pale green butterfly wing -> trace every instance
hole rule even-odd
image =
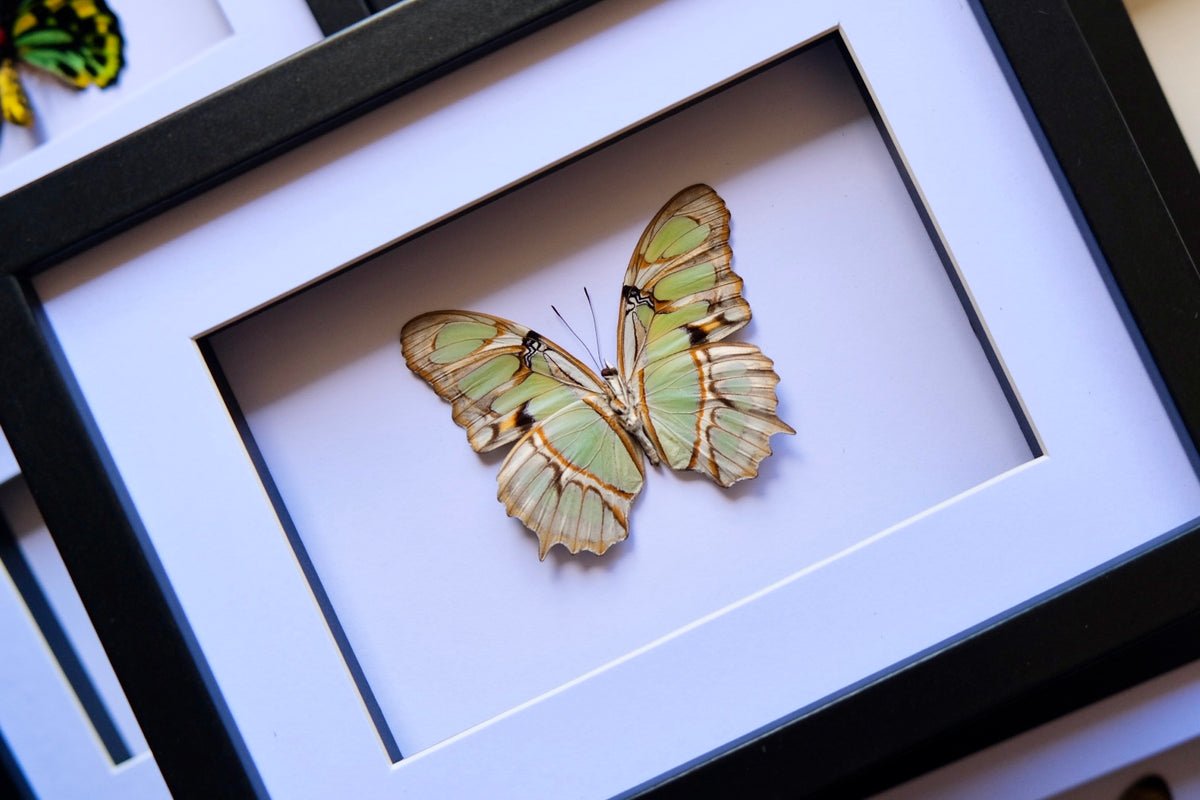
[[[645,229],[625,273],[618,333],[618,353],[620,373],[627,378],[646,364],[704,342],[721,340],[745,326],[751,318],[750,307],[741,296],[742,280],[731,269],[732,252],[729,245],[729,212],[720,197],[708,186],[696,185],[686,188],[669,200]]]
[[[662,458],[674,468],[702,471],[724,486],[757,475],[759,462],[771,453],[769,436],[795,431],[777,416],[776,375],[771,361],[754,345],[718,343],[750,322],[750,307],[741,295],[742,280],[731,268],[732,253],[729,244],[729,211],[713,189],[697,184],[678,193],[658,213],[643,233],[625,275],[618,340],[619,372],[641,402],[646,432]]]
[[[498,478],[500,487],[498,495],[510,515],[518,518],[539,537],[539,558],[543,558],[554,544],[564,544],[572,554],[584,549],[602,555],[610,545],[627,538],[630,507],[644,481],[643,454],[617,422],[605,400],[586,397],[571,404],[535,426],[517,443],[502,465]]]
[[[516,441],[535,424],[582,397],[605,394],[604,386],[591,370],[561,348],[523,325],[482,313],[459,311],[435,311],[412,318],[401,330],[402,349],[408,366],[452,404],[454,421],[466,429],[470,444],[477,452],[486,452]]]
[[[500,470],[498,496],[508,511],[538,535],[541,558],[555,543],[563,543],[573,554],[585,549],[599,554],[627,536],[629,511],[644,479],[641,453],[616,420],[605,397],[604,385],[587,367],[551,341],[516,323],[476,312],[440,311],[421,315],[407,322],[401,333],[402,348],[409,367],[452,404],[454,421],[466,429],[472,448],[483,453],[516,441]]]
[[[777,401],[775,388],[779,381],[771,361],[754,345],[734,341],[704,344],[650,363],[640,375],[649,436],[666,462],[675,468],[704,472],[724,487],[757,475],[759,462],[771,453],[770,435],[795,432],[776,415]]]
[[[445,311],[421,315],[405,325],[401,337],[407,364],[453,406],[453,419],[466,429],[470,443],[479,453],[515,442],[499,473],[499,500],[539,536],[541,558],[555,544],[600,553],[627,536],[629,510],[644,481],[641,443],[675,468],[702,471],[724,486],[757,474],[759,462],[770,453],[769,436],[795,432],[778,418],[773,363],[753,345],[721,342],[750,321],[750,308],[741,295],[742,280],[730,269],[729,212],[711,187],[697,185],[681,191],[664,206],[644,232],[625,275],[618,339],[619,382],[612,375],[614,395],[591,370],[550,341],[515,323],[475,312]],[[627,431],[613,408],[621,407]]]

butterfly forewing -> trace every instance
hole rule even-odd
[[[628,378],[647,363],[704,342],[720,340],[742,328],[751,318],[750,308],[741,296],[742,281],[730,268],[732,255],[729,244],[729,213],[720,197],[708,186],[694,185],[678,193],[662,208],[643,233],[625,274],[618,332],[618,355],[621,374]]]
[[[603,385],[588,368],[552,342],[524,326],[482,313],[457,311],[439,311],[423,314],[407,322],[401,333],[402,349],[409,367],[427,381],[440,396],[452,403],[454,421],[466,429],[471,446],[478,452],[489,451],[518,440],[535,424],[581,398],[605,393]]]
[[[775,433],[795,432],[778,418],[773,365],[754,345],[718,343],[747,324],[752,312],[741,295],[742,281],[730,267],[729,212],[717,192],[701,184],[682,190],[663,207],[644,232],[625,275],[618,341],[622,376],[640,399],[647,432],[662,458],[674,468],[701,471],[725,486],[757,474],[758,463],[771,452],[767,439]]]
[[[557,542],[574,553],[584,550],[600,553],[627,536],[629,509],[643,482],[642,454],[614,417],[600,380],[585,366],[553,343],[525,327],[484,313],[441,311],[420,315],[405,325],[400,336],[407,364],[453,406],[453,419],[467,430],[469,442],[479,453],[517,442],[500,469],[498,497],[511,515],[518,518],[539,536],[541,558]]]

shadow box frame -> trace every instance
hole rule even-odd
[[[64,261],[89,258],[168,220],[220,193],[233,205],[259,197],[253,181],[285,153],[303,173],[307,155],[372,110],[388,111],[490,54],[514,52],[518,42],[534,42],[531,59],[553,57],[591,39],[555,44],[556,24],[582,10],[619,23],[630,4],[524,0],[482,9],[464,0],[417,0],[393,8],[253,77],[1,199],[2,216],[40,221],[6,237],[0,260],[5,274],[0,299],[0,368],[8,384],[0,403],[0,421],[171,790],[179,795],[276,793],[277,765],[246,739],[203,636],[197,636],[187,605],[155,549],[159,532],[147,524],[89,397],[95,388],[80,375],[39,293]],[[1137,534],[1141,543],[888,666],[633,782],[615,793],[682,796],[700,786],[793,796],[875,791],[1197,657],[1200,592],[1192,580],[1200,553],[1195,521]],[[1104,59],[1088,45],[1097,28],[1082,33],[1069,4],[1048,0],[1008,3],[984,0],[971,9],[948,3],[943,13],[966,14],[979,27],[1032,130],[1033,149],[1044,157],[1096,263],[1103,263],[1156,389],[1171,408],[1182,451],[1193,449],[1200,429],[1200,371],[1191,352],[1200,318],[1200,286],[1191,256],[1099,64]],[[525,173],[446,208],[415,229],[451,219],[525,184]],[[578,152],[568,150],[541,163],[568,164]],[[484,768],[510,780],[512,765],[488,764]],[[646,14],[671,8],[668,4],[637,4]],[[1194,460],[1183,479],[1195,481]],[[374,253],[366,247],[349,263]],[[485,71],[472,78],[488,85]]]

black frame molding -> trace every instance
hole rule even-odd
[[[0,272],[28,276],[189,199],[252,168],[591,3],[596,0],[512,0],[484,5],[472,0],[409,0],[182,110],[0,198],[7,219],[53,220],[53,224],[8,232],[0,256]]]
[[[1195,263],[1200,253],[1200,170],[1174,117],[1167,99],[1157,81],[1151,65],[1121,0],[1069,0],[1077,24],[1138,149]]]
[[[593,0],[520,0],[483,4],[468,0],[411,0],[0,199],[0,218],[48,221],[0,235],[0,369],[7,387],[0,395],[0,422],[172,792],[179,796],[260,796],[265,794],[144,536],[27,284],[31,277],[64,259],[588,4]],[[630,792],[669,798],[723,790],[767,796],[844,796],[871,793],[1200,657],[1200,530],[1170,531],[1134,552],[817,705]],[[1164,104],[1133,104],[1138,92],[1159,92],[1149,70],[1121,62],[1141,52],[1119,2],[1085,10],[1089,0],[978,0],[982,24],[990,27],[1038,128],[1144,339],[1188,438],[1200,443],[1200,280],[1191,254],[1197,252],[1194,220],[1200,177],[1185,149],[1166,152],[1158,143],[1179,134]]]

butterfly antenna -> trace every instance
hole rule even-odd
[[[597,360],[602,364],[604,363],[602,351],[601,342],[598,331],[598,326],[593,302],[591,300],[587,287],[585,286],[583,290],[589,307],[593,323],[593,328],[597,352]]]
[[[567,322],[563,316],[554,305],[550,305],[552,309],[561,322],[577,341],[581,344],[595,364],[596,362],[596,357],[588,346]],[[597,363],[597,368],[602,370],[601,366]]]

